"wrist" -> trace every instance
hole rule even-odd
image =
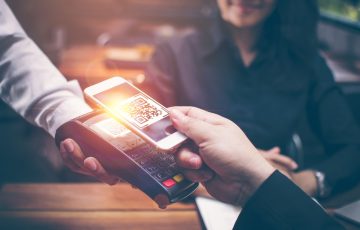
[[[317,192],[317,183],[314,171],[310,170],[306,170],[296,173],[295,172],[292,176],[292,178],[295,184],[296,184],[306,193],[310,196],[315,196]]]
[[[237,199],[236,202],[237,205],[243,206],[250,198],[268,178],[274,173],[276,169],[269,164],[269,163],[264,160],[261,160],[254,164],[247,170],[239,173],[237,179],[238,177],[239,190],[239,194]]]

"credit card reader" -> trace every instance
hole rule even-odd
[[[96,157],[106,170],[110,173],[118,176],[141,190],[162,207],[181,200],[185,198],[194,192],[198,186],[198,184],[185,179],[177,166],[173,155],[168,153],[162,153],[157,151],[145,142],[107,114],[101,111],[94,111],[67,122],[58,129],[55,138],[58,147],[63,140],[70,138],[77,142],[86,156]]]

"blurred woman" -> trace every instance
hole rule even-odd
[[[189,105],[199,107],[227,117],[238,124],[258,149],[272,149],[264,154],[276,166],[286,165],[286,160],[279,155],[279,147],[283,150],[299,124],[301,118],[305,113],[310,126],[320,140],[329,158],[310,169],[293,172],[297,165],[288,164],[286,174],[307,193],[313,196],[326,197],[335,189],[352,184],[360,178],[360,132],[345,101],[344,97],[334,81],[333,75],[317,50],[316,28],[318,17],[318,8],[315,0],[217,0],[219,15],[209,27],[176,38],[159,46],[147,71],[147,82],[151,94],[167,106],[178,105]]]

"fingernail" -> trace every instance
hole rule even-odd
[[[72,142],[70,141],[68,141],[64,143],[64,146],[67,152],[73,152],[75,147],[74,146]]]
[[[189,160],[192,167],[197,169],[200,168],[200,162],[198,158],[197,157],[193,157]]]
[[[175,109],[172,109],[170,115],[173,120],[180,121],[181,123],[182,119],[183,121],[185,117],[184,114],[183,114],[179,111]]]
[[[91,171],[96,171],[97,169],[97,165],[92,160],[88,160],[90,161],[87,161],[86,165],[85,163],[86,168],[87,168]]]
[[[293,169],[297,169],[298,167],[298,165],[295,161],[294,163],[293,161],[292,166]]]

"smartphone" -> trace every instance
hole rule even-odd
[[[188,138],[173,127],[173,126],[169,116],[169,111],[163,106],[152,98],[124,79],[120,77],[114,77],[89,87],[85,89],[85,95],[93,102],[111,114],[117,120],[148,143],[157,149],[163,151],[172,151]]]

